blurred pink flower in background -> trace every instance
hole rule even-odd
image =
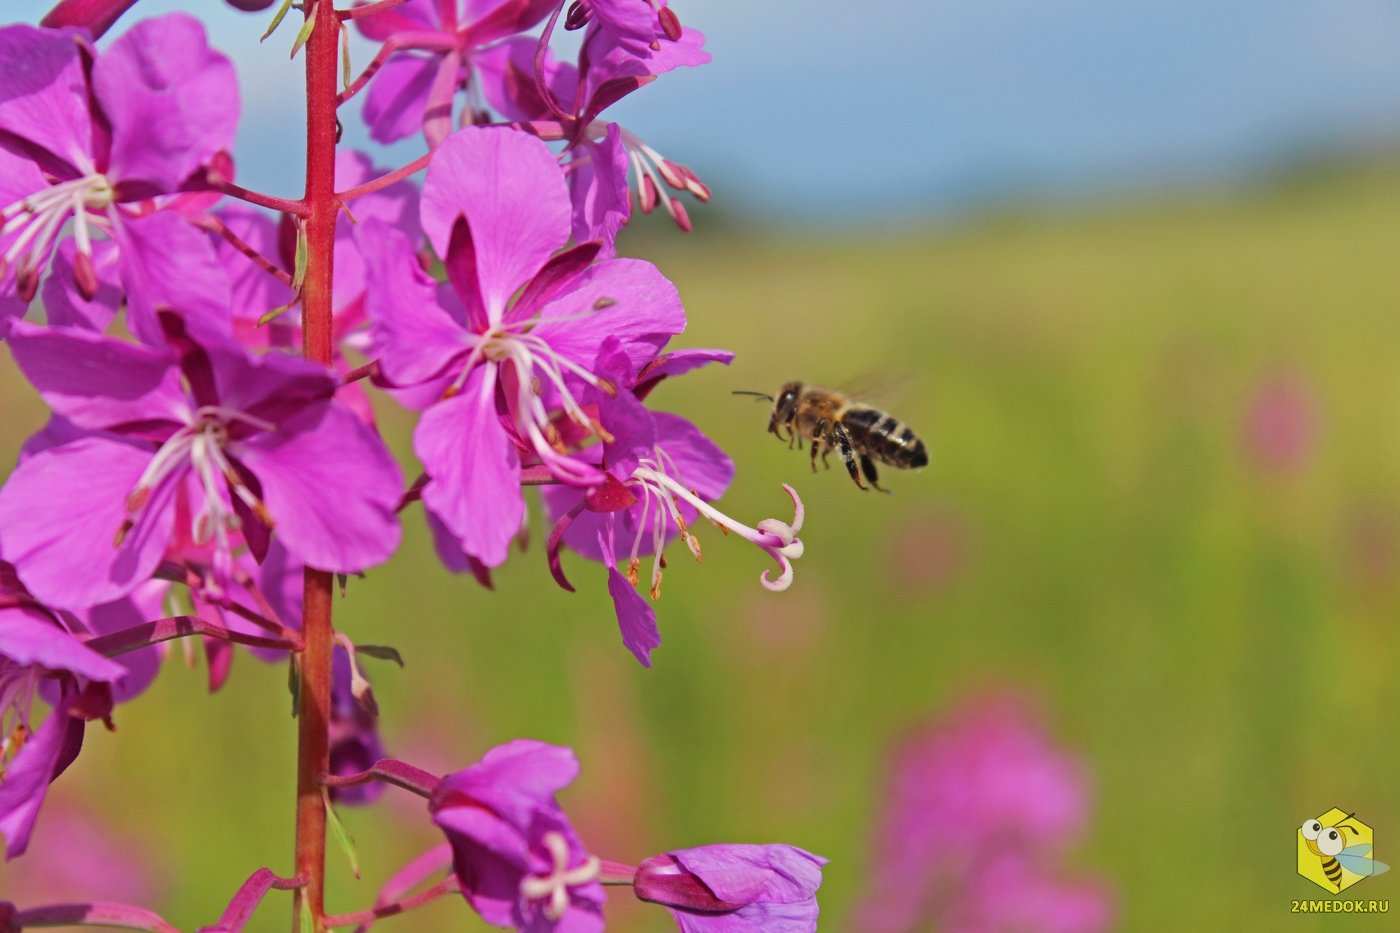
[[[1242,431],[1242,439],[1247,455],[1255,465],[1270,472],[1287,473],[1301,468],[1312,455],[1316,447],[1319,430],[1317,395],[1299,373],[1271,375],[1258,384],[1247,406]]]
[[[1073,756],[1055,746],[1029,712],[1030,703],[1013,695],[996,694],[970,698],[942,720],[918,730],[895,747],[882,812],[877,820],[871,877],[854,926],[868,933],[904,933],[935,929],[949,933],[977,933],[1010,929],[1080,933],[1109,929],[1113,914],[1111,894],[1100,880],[1064,878],[1057,862],[1087,826],[1090,802],[1085,769]]]
[[[164,876],[162,868],[142,843],[143,837],[122,835],[95,815],[60,799],[51,800],[43,815],[43,833],[49,838],[62,841],[62,845],[37,846],[23,858],[7,862],[0,869],[0,891],[11,897],[22,894],[28,904],[99,901],[118,901],[130,903],[154,903],[164,894],[158,879]]]
[[[969,563],[974,543],[967,516],[954,506],[944,504],[919,509],[907,515],[895,525],[888,546],[887,572],[892,586],[909,593],[928,594],[941,590],[953,582]]]

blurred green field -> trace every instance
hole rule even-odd
[[[664,642],[647,672],[620,647],[600,568],[571,559],[572,597],[549,581],[537,512],[530,548],[498,573],[495,593],[438,568],[416,508],[408,513],[406,545],[390,565],[352,583],[339,620],[354,640],[397,645],[409,666],[372,668],[390,751],[443,771],[467,765],[493,744],[522,735],[574,745],[585,773],[563,800],[594,850],[618,861],[708,841],[788,841],[832,858],[821,895],[826,931],[857,930],[847,917],[863,882],[888,742],[968,691],[1004,684],[1031,692],[1059,738],[1092,766],[1098,796],[1094,825],[1069,867],[1107,877],[1118,891],[1123,929],[1310,929],[1331,918],[1289,917],[1289,901],[1322,893],[1294,873],[1294,830],[1334,804],[1375,826],[1379,858],[1400,864],[1400,746],[1397,611],[1400,606],[1400,237],[1400,167],[1378,163],[1318,173],[1247,193],[1080,210],[1004,213],[933,232],[766,236],[733,226],[708,235],[623,244],[656,260],[681,288],[692,322],[683,344],[734,348],[738,361],[661,386],[653,399],[702,425],[740,464],[726,510],[745,520],[789,515],[779,483],[793,482],[806,500],[805,552],[791,590],[775,596],[758,587],[763,555],[709,529],[700,567],[674,549],[659,612]],[[210,698],[175,650],[155,688],[119,713],[117,735],[90,730],[88,748],[51,798],[95,806],[164,873],[165,914],[183,928],[211,922],[244,876],[259,865],[290,869],[294,736],[283,670],[241,657],[224,693]],[[841,473],[809,475],[805,458],[764,434],[766,411],[730,389],[772,389],[789,378],[835,383],[870,374],[896,387],[886,405],[925,436],[933,464],[918,474],[888,476],[895,495],[860,494]],[[332,910],[364,907],[385,875],[435,839],[417,799],[390,789],[379,807],[345,814],[359,845],[365,879],[355,882],[332,849]],[[1310,456],[1293,471],[1262,471],[1241,445],[1243,414],[1261,382],[1283,373],[1312,391],[1319,434]],[[41,421],[39,405],[5,365],[3,458]],[[455,902],[382,925],[385,930],[478,929]],[[610,930],[666,931],[672,921],[619,895],[609,902]],[[1348,893],[1385,899],[1400,891],[1395,871]],[[383,406],[385,428],[398,450],[407,451],[408,420]],[[257,929],[282,929],[289,900],[273,895]]]

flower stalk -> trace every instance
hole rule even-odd
[[[332,359],[332,279],[335,226],[339,209],[335,191],[335,152],[338,133],[337,100],[339,22],[331,0],[321,0],[307,7],[306,17],[314,22],[306,45],[307,103],[307,162],[305,191],[307,258],[302,293],[304,355],[308,359],[328,365]],[[314,933],[325,930],[324,887],[326,836],[326,815],[319,778],[329,772],[329,727],[333,641],[331,573],[307,566],[304,579],[303,618],[304,647],[299,659],[298,758],[295,872],[307,881],[297,892],[293,912],[294,929],[300,929],[303,914],[312,919]]]

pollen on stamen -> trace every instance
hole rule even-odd
[[[616,396],[618,391],[616,383],[609,379],[603,377],[599,377],[597,383],[598,388],[606,395],[611,398]]]
[[[129,519],[125,519],[115,534],[113,542],[113,547],[120,547],[125,539],[126,536],[133,526],[133,522]]]
[[[594,311],[602,311],[617,304],[617,299],[605,296],[597,299],[592,306]]]
[[[136,512],[143,508],[150,499],[151,489],[146,486],[137,486],[128,496],[125,502],[125,510],[128,512]]]
[[[264,503],[259,500],[251,504],[251,509],[256,517],[266,526],[270,529],[274,528],[276,524],[274,519]]]
[[[639,585],[639,576],[640,560],[634,556],[629,562],[625,576],[633,586]],[[664,563],[664,555],[662,559]]]

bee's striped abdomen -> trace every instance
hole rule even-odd
[[[1342,875],[1342,868],[1337,859],[1330,857],[1324,860],[1323,865],[1324,872],[1329,880],[1335,885],[1339,885]]]
[[[912,430],[891,416],[872,408],[864,407],[854,407],[845,413],[841,419],[855,446],[877,461],[902,469],[927,466],[928,461],[927,453],[923,443]]]

